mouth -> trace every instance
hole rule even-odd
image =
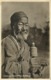
[[[22,39],[27,40],[27,38],[29,34],[29,32],[27,31],[22,31],[18,33],[20,33],[19,36],[20,34],[19,38]]]
[[[27,31],[23,31],[22,33],[27,34],[28,32]]]
[[[21,33],[26,34],[30,31],[27,30],[22,30]]]

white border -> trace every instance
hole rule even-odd
[[[0,79],[1,79],[1,4],[2,2],[12,2],[12,1],[15,2],[16,1],[16,2],[49,2],[50,3],[50,6],[49,6],[49,18],[50,18],[50,24],[49,24],[51,26],[51,0],[0,0]],[[50,63],[50,78],[49,79],[45,79],[45,80],[51,80],[51,63]],[[51,61],[51,47],[50,47],[50,61]],[[50,46],[51,46],[51,36],[50,36]],[[51,35],[51,28],[50,28],[50,35]],[[44,80],[44,79],[38,79],[38,80]],[[15,80],[15,79],[11,79],[11,80]],[[23,79],[23,80],[26,80],[26,79]],[[37,80],[37,79],[34,79],[34,80]],[[5,80],[7,80],[6,78]],[[17,79],[17,78],[16,79]],[[30,78],[31,79],[31,78]],[[2,80],[3,80],[3,79]],[[10,80],[10,79],[9,79]],[[28,80],[28,79],[27,79]]]

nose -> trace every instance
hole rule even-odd
[[[27,29],[25,25],[23,27],[24,30]]]

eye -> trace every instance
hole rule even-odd
[[[18,23],[18,26],[23,26],[23,23]]]
[[[29,28],[29,25],[27,24],[25,24],[26,28]]]
[[[26,24],[24,25],[28,26],[30,25]]]
[[[21,29],[23,28],[23,24],[22,23],[18,23],[18,28]]]

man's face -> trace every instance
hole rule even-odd
[[[20,21],[18,23],[18,35],[20,32],[20,34],[23,38],[25,41],[27,39],[29,32],[28,19],[26,17],[22,17]]]

